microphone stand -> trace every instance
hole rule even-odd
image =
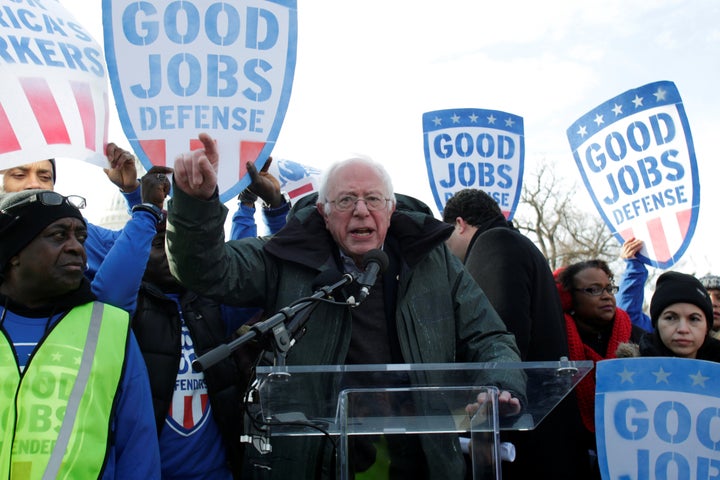
[[[256,337],[263,337],[271,330],[273,334],[273,349],[275,353],[275,366],[284,366],[287,353],[293,343],[291,336],[286,327],[285,321],[292,319],[298,313],[315,304],[317,300],[327,297],[336,289],[355,280],[350,274],[344,274],[342,278],[333,284],[325,286],[317,290],[310,296],[299,300],[289,306],[283,308],[273,316],[252,326],[248,332],[229,343],[219,345],[196,359],[192,363],[192,368],[196,371],[201,372],[231,355],[235,351],[243,345]]]
[[[285,322],[292,319],[300,312],[317,303],[317,300],[327,297],[336,289],[353,281],[353,276],[345,273],[340,280],[316,290],[310,297],[305,297],[282,309],[271,317],[261,322],[254,324],[248,332],[227,344],[221,344],[193,361],[192,368],[196,371],[203,371],[231,355],[237,349],[254,338],[265,336],[270,330],[273,334],[274,363],[278,366],[284,366],[288,351],[294,343],[291,337],[295,331],[289,333]],[[257,378],[249,388],[244,399],[246,403],[243,424],[243,433],[240,437],[239,441],[252,445],[262,456],[272,451],[269,426],[257,425],[254,419],[262,415],[258,395]],[[292,330],[297,330],[296,325],[292,325]],[[281,378],[272,380],[282,382]],[[299,327],[305,324],[304,320]]]

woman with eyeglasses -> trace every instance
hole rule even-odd
[[[625,311],[617,307],[615,298],[618,288],[614,283],[614,275],[605,261],[595,259],[572,264],[555,272],[556,282],[565,314],[565,320],[570,359],[574,361],[591,360],[595,362],[616,357],[616,350],[621,343],[637,342],[645,331],[632,324],[628,315]],[[595,377],[593,371],[578,384],[575,390],[584,427],[587,431],[586,444],[591,453],[591,458],[596,458],[596,446],[594,416],[595,394]],[[596,463],[593,468],[599,478],[599,470]]]

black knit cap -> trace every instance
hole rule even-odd
[[[708,333],[711,329],[713,324],[713,309],[711,300],[707,291],[699,280],[691,275],[673,271],[669,271],[664,273],[657,279],[655,291],[652,297],[650,307],[650,314],[653,327],[657,328],[658,319],[664,309],[673,304],[678,303],[688,303],[696,305],[704,312],[708,327]]]
[[[48,226],[59,219],[71,217],[77,218],[85,222],[79,209],[65,200],[59,205],[46,205],[39,201],[24,203],[34,195],[38,195],[44,192],[53,192],[49,190],[24,190],[20,192],[8,193],[0,196],[0,272],[2,272],[11,258],[22,250],[30,243]],[[21,204],[15,208],[11,207]]]

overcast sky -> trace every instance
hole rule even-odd
[[[386,164],[395,181],[396,191],[418,197],[435,208],[425,166],[421,118],[424,112],[450,108],[481,108],[507,111],[525,118],[526,175],[542,160],[551,161],[562,175],[578,184],[578,203],[593,208],[574,162],[565,131],[580,116],[619,93],[659,80],[672,80],[680,91],[693,135],[701,182],[701,205],[698,227],[691,245],[677,269],[702,275],[712,270],[720,275],[720,251],[717,247],[718,228],[716,219],[720,196],[717,179],[720,171],[715,150],[719,129],[720,97],[717,92],[720,81],[720,3],[715,0],[679,0],[521,1],[492,2],[476,0],[413,1],[387,0],[298,0],[298,52],[292,96],[273,157],[290,159],[321,168],[351,152],[363,152]],[[61,0],[68,10],[102,43],[101,4],[100,0]],[[109,139],[129,149],[116,115],[111,118]],[[93,206],[106,205],[111,194],[110,188],[85,193]],[[98,167],[82,166],[93,183],[107,182]],[[57,189],[79,188],[65,182],[61,171]],[[101,209],[89,209],[89,217],[100,216]]]

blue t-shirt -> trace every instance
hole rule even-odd
[[[213,416],[203,372],[194,372],[190,365],[196,356],[192,338],[183,318],[178,295],[165,294],[176,302],[181,320],[181,358],[175,384],[175,388],[170,409],[159,437],[163,479],[207,479],[232,480],[232,473],[227,467],[226,449],[218,426]]]

